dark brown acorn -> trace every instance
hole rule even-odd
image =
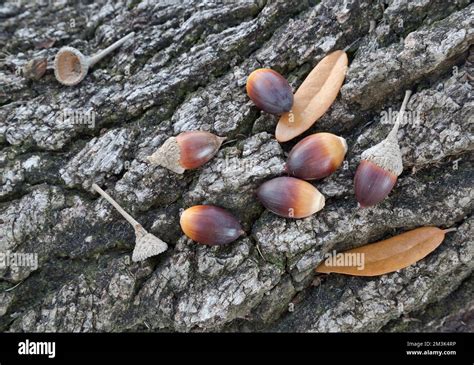
[[[185,170],[198,168],[209,161],[218,151],[222,143],[227,138],[217,136],[211,133],[203,131],[190,131],[182,133],[175,137],[169,137],[158,150],[148,157],[150,163],[165,167],[176,173],[182,174]]]
[[[356,198],[362,208],[374,205],[383,200],[390,193],[397,181],[397,175],[380,167],[371,161],[366,160],[362,160],[357,169],[354,182]]]
[[[302,218],[307,217],[317,212],[323,208],[325,203],[325,198],[314,186],[307,182],[293,177],[278,177],[262,184],[257,191],[257,197],[268,210],[280,216],[288,218]]]
[[[293,93],[289,84],[285,78],[277,72],[267,68],[262,68],[254,71],[248,76],[246,87],[247,93],[250,98],[258,108],[268,113],[278,115],[290,111],[293,105]]]
[[[343,161],[347,150],[347,144],[344,138],[335,135],[330,133],[316,133],[305,138],[296,144],[290,152],[288,158],[285,168],[289,174],[305,180],[321,179],[330,175],[339,168]]]
[[[399,126],[403,118],[406,106],[411,95],[411,91],[407,90],[401,108],[394,126],[388,136],[380,143],[364,151],[361,156],[361,162],[356,171],[354,181],[354,186],[356,198],[362,208],[371,206],[378,203],[388,196],[395,185],[398,177],[403,172],[403,164],[402,157],[398,142],[397,134]]]
[[[180,223],[181,227],[186,236],[199,243],[209,245],[222,245],[232,242],[245,233],[242,229],[237,219],[229,212],[222,208],[210,205],[197,205],[187,209],[181,214]]]

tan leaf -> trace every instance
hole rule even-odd
[[[292,111],[282,114],[277,126],[275,134],[277,141],[284,142],[290,140],[301,134],[312,126],[329,108],[336,98],[344,80],[347,69],[348,61],[346,53],[342,50],[338,50],[328,55],[322,59],[310,73],[295,93]]]
[[[316,268],[316,271],[322,273],[339,273],[357,276],[376,276],[396,271],[409,266],[424,258],[439,246],[444,239],[445,233],[451,231],[451,229],[443,230],[436,227],[421,227],[375,243],[365,245],[358,248],[342,252],[326,260]],[[341,261],[349,265],[339,265]]]

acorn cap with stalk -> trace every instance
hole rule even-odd
[[[54,65],[54,72],[57,80],[64,85],[73,86],[81,82],[86,76],[89,69],[103,58],[119,47],[134,35],[133,31],[105,49],[91,56],[87,56],[83,54],[78,50],[72,47],[67,46],[61,48],[55,56]]]
[[[394,126],[386,138],[378,144],[364,151],[361,155],[361,161],[357,169],[354,180],[354,185],[356,198],[362,208],[374,205],[383,200],[390,192],[396,183],[398,176],[403,172],[403,165],[402,156],[398,141],[397,135],[399,127],[404,115],[405,109],[411,95],[411,91],[407,90],[399,113]]]
[[[91,187],[96,191],[118,210],[121,215],[134,227],[136,238],[136,244],[132,254],[132,261],[136,262],[141,261],[164,252],[168,248],[167,244],[155,236],[149,233],[131,216],[113,199],[95,183]]]

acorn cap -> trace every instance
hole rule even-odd
[[[132,254],[132,261],[136,262],[144,260],[148,258],[159,254],[167,250],[168,247],[166,243],[155,236],[147,232],[140,226],[139,228],[135,230],[137,238],[135,247]]]
[[[398,128],[396,128],[390,133],[388,137],[378,144],[364,151],[361,155],[361,160],[369,161],[398,177],[402,173],[403,169],[402,153],[401,152],[396,135]]]
[[[75,48],[66,46],[61,48],[56,55],[54,62],[54,71],[56,79],[61,83],[68,86],[72,86],[78,84],[84,79],[88,72],[89,66],[88,58]]]
[[[158,150],[151,155],[147,157],[150,163],[162,166],[174,172],[179,174],[183,174],[185,170],[180,164],[181,154],[179,145],[177,141],[176,137],[169,137]]]
[[[364,151],[361,155],[361,160],[364,160],[372,162],[383,169],[398,177],[403,172],[403,165],[402,156],[398,141],[397,133],[405,112],[406,107],[412,93],[411,90],[407,90],[404,97],[397,119],[392,129],[386,138],[378,144]]]

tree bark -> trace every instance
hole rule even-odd
[[[5,331],[319,331],[473,331],[472,273],[473,267],[473,140],[472,136],[474,54],[468,50],[474,38],[471,23],[474,7],[469,1],[420,0],[228,1],[14,1],[1,4],[0,136],[2,185],[0,191],[0,252],[37,253],[38,267],[10,265],[0,269],[0,330]],[[346,138],[349,148],[344,165],[332,176],[313,183],[327,199],[324,210],[303,220],[287,220],[265,211],[255,198],[255,189],[264,181],[282,174],[286,155],[295,142],[280,144],[273,137],[278,118],[258,111],[245,94],[246,77],[257,67],[270,67],[285,76],[295,90],[323,56],[336,49],[347,49],[350,65],[342,90],[332,107],[305,135],[325,130]],[[314,270],[326,253],[361,246],[420,226],[457,227],[432,254],[408,268],[379,277],[315,276]],[[391,127],[386,117],[399,109],[406,88],[414,91],[398,135],[405,168],[390,196],[372,209],[358,209],[353,192],[353,177],[362,151],[384,139]],[[206,130],[228,138],[215,158],[200,169],[179,174],[149,164],[146,158],[168,138],[185,130]],[[179,226],[180,211],[198,203],[223,206],[238,217],[247,235],[226,247],[210,247],[195,244],[184,236]],[[57,50],[67,44],[90,56],[133,30],[134,37],[92,68],[80,84],[71,88],[58,83],[51,68]],[[101,186],[149,231],[169,244],[167,252],[137,264],[130,260],[135,238],[133,228],[105,201],[90,189],[93,182]],[[34,58],[47,58],[47,73],[38,80],[29,80],[25,65]]]

